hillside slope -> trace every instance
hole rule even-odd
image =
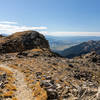
[[[96,51],[98,54],[100,52],[99,47],[100,49],[100,41],[96,41],[90,40],[91,41],[81,43],[81,44],[75,46],[69,47],[71,48],[66,49],[60,53],[62,54],[61,55],[68,58],[72,58],[77,56],[81,56],[82,54],[86,54],[92,52],[92,51]]]
[[[46,48],[45,49],[43,45],[43,48],[41,47],[29,49],[25,50],[18,51],[15,49],[16,52],[14,52],[10,49],[9,53],[5,52],[1,52],[0,57],[0,100],[26,100],[24,99],[31,100],[80,100],[99,100],[100,98],[100,55],[98,55],[94,52],[84,55],[80,57],[77,57],[73,59],[68,59],[62,58],[54,53],[49,50],[51,49]],[[20,47],[21,46],[17,47],[20,48]]]

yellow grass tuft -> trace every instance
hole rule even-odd
[[[19,100],[15,97],[13,97],[12,100]]]
[[[15,91],[16,90],[16,86],[15,86],[11,84],[6,84],[5,87],[10,90],[14,90]]]
[[[41,53],[42,49],[33,49],[30,51],[40,51]]]
[[[5,68],[1,67],[0,66],[0,71],[3,71],[7,73],[7,75],[12,75],[14,73]]]
[[[33,95],[35,98],[35,100],[47,100],[47,93],[44,89],[40,87],[40,82],[37,82],[34,88]]]
[[[11,97],[15,94],[14,93],[13,91],[9,91],[5,93],[4,92],[3,97],[8,98],[6,97]]]

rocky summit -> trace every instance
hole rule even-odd
[[[19,32],[15,33],[12,35],[4,38],[0,44],[0,53],[6,53],[17,52],[21,52],[22,51],[31,49],[36,48],[45,48],[49,49],[49,45],[48,42],[43,35],[35,31],[25,31],[23,32]],[[1,37],[2,39],[2,36]]]
[[[49,47],[48,41],[46,40],[44,36],[37,32],[33,31],[27,31],[23,32],[18,32],[10,36],[2,38],[2,41],[0,41],[0,100],[100,100],[100,55],[99,55],[95,52],[88,53],[88,54],[73,58],[74,59],[69,59],[63,58],[56,54],[52,52],[51,51]]]

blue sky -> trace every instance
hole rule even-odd
[[[10,33],[22,30],[27,30],[29,29],[38,30],[44,33],[44,34],[53,35],[100,35],[100,0],[0,0],[0,32],[3,33]]]

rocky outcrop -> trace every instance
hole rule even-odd
[[[25,32],[20,32],[14,33],[14,34],[3,39],[0,43],[0,53],[8,53],[17,52],[21,52],[27,50],[29,50],[35,48],[42,48],[40,49],[44,48],[49,49],[49,43],[48,42],[43,35],[38,32],[34,31],[23,31]]]

